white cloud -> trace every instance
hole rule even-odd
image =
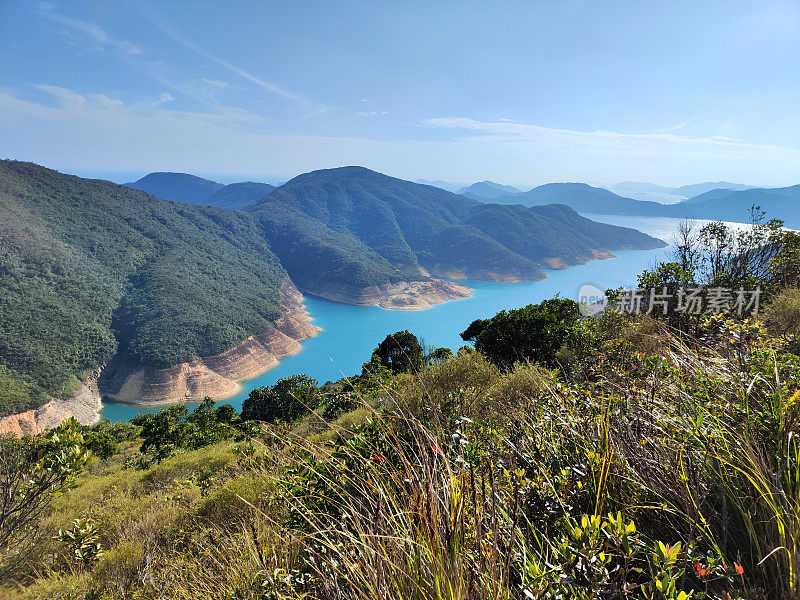
[[[545,148],[566,149],[583,152],[609,152],[642,155],[666,155],[680,153],[703,154],[746,154],[759,153],[780,154],[788,156],[800,156],[800,150],[756,143],[719,136],[707,137],[692,137],[666,133],[636,134],[601,131],[588,132],[541,127],[536,125],[503,121],[493,122],[483,122],[464,117],[438,117],[424,120],[423,125],[431,127],[464,130],[482,133],[477,139],[489,142],[525,142]]]
[[[228,82],[224,81],[211,79],[207,78],[203,78],[203,81],[215,87],[222,89],[228,86]]]
[[[110,45],[115,47],[125,53],[132,55],[139,55],[143,53],[142,49],[135,44],[126,40],[117,39],[98,26],[90,22],[56,13],[52,10],[53,6],[50,4],[42,4],[40,7],[42,13],[49,19],[67,26],[73,30],[80,31],[96,42],[99,46],[104,47]]]
[[[172,40],[201,57],[217,64],[248,81],[273,94],[303,105],[312,106],[314,103],[302,95],[293,92],[277,84],[257,76],[240,67],[218,57],[206,50],[171,27],[153,12],[140,6],[142,14],[154,25]],[[319,111],[321,104],[314,110]]]
[[[80,93],[62,87],[40,84],[29,90],[0,89],[0,157],[24,159],[62,170],[118,170],[143,171],[167,170],[201,173],[256,174],[287,176],[314,169],[356,164],[412,180],[420,178],[465,181],[495,180],[528,187],[550,181],[650,180],[673,184],[724,179],[763,185],[788,185],[796,183],[796,175],[800,170],[800,154],[792,150],[714,139],[687,142],[677,136],[635,136],[605,132],[587,133],[542,128],[515,123],[482,124],[468,119],[431,119],[428,126],[472,133],[445,140],[395,139],[390,140],[304,135],[275,131],[279,125],[272,119],[237,109],[185,111],[172,109],[172,95],[164,93],[130,103],[106,93]],[[418,136],[426,131],[419,127],[408,130]]]
[[[119,50],[129,60],[129,64],[149,77],[174,90],[188,96],[212,109],[222,112],[236,112],[242,109],[224,106],[217,100],[215,93],[229,86],[227,81],[206,77],[188,81],[184,77],[169,75],[168,60],[152,58],[153,52],[145,53],[142,48],[126,40],[117,39],[94,23],[55,12],[52,4],[43,3],[38,6],[42,15],[75,31],[85,34],[100,48],[110,46]],[[300,121],[302,122],[328,111],[329,107],[317,102],[312,101],[281,86],[257,76],[242,68],[216,56],[187,38],[163,21],[151,11],[140,5],[133,5],[138,7],[143,16],[173,41],[206,60],[219,66],[277,97],[290,101],[302,110]],[[148,53],[151,58],[145,58]]]

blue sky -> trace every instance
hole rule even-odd
[[[790,185],[800,181],[800,7],[798,0],[746,2],[731,0],[448,2],[253,2],[99,1],[41,2],[0,0],[0,156],[35,161],[65,171],[120,180],[154,170],[186,171],[225,180],[286,178],[312,169],[359,164],[400,177],[470,182],[486,179],[527,187],[551,181],[615,182],[629,179],[671,185],[722,179],[758,185]]]

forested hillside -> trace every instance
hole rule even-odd
[[[434,187],[411,183],[359,167],[345,167],[307,173],[292,179],[249,210],[270,221],[286,222],[286,213],[306,215],[309,228],[312,221],[331,230],[350,234],[393,264],[404,269],[423,269],[434,275],[486,278],[535,279],[543,276],[541,266],[549,264],[547,259],[558,258],[568,265],[590,259],[597,250],[660,247],[661,242],[634,230],[586,221],[568,208],[533,210],[518,206],[487,205]]]
[[[148,365],[169,365],[195,357],[218,353],[265,327],[266,323],[279,316],[279,287],[287,275],[251,217],[230,211],[161,201],[148,194],[103,181],[67,176],[29,163],[2,161],[0,165],[0,322],[0,385],[17,391],[3,396],[3,414],[41,402],[44,395],[71,388],[82,371],[105,363],[118,349],[128,358]]]
[[[83,373],[106,363],[115,354],[138,365],[163,367],[222,352],[263,329],[279,316],[280,288],[287,275],[305,291],[340,286],[356,289],[427,278],[427,274],[488,279],[541,279],[543,266],[562,266],[589,260],[597,250],[658,247],[661,242],[634,230],[593,223],[561,205],[534,209],[483,204],[436,188],[414,184],[356,167],[304,174],[268,195],[247,212],[162,200],[142,191],[104,181],[69,176],[29,163],[5,161],[0,163],[0,284],[3,290],[0,305],[0,415],[39,404],[51,394],[72,392]],[[243,185],[239,197],[261,195],[263,184]]]

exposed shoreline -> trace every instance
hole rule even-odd
[[[413,311],[430,309],[433,305],[453,300],[469,297],[472,291],[467,285],[441,279],[431,279],[422,281],[403,282],[359,288],[328,283],[304,288],[305,293],[330,301],[358,306],[378,306],[385,309]]]
[[[250,337],[224,352],[215,356],[200,358],[165,368],[157,368],[130,364],[120,361],[109,364],[100,376],[99,385],[102,395],[112,401],[141,406],[158,406],[197,401],[207,397],[217,400],[229,398],[241,390],[241,382],[257,377],[277,365],[280,359],[298,353],[302,348],[299,342],[314,336],[322,329],[311,323],[311,319],[303,303],[303,296],[290,280],[282,286],[281,315],[267,331]]]
[[[314,324],[303,304],[303,295],[292,282],[287,280],[282,289],[281,315],[267,331],[249,338],[223,353],[160,369],[131,364],[116,360],[90,374],[81,388],[71,398],[55,398],[38,408],[0,418],[0,435],[33,435],[57,426],[65,419],[75,417],[82,425],[91,425],[99,421],[102,407],[101,397],[117,402],[138,406],[165,406],[202,400],[206,395],[217,401],[236,395],[241,389],[241,383],[254,378],[276,366],[281,359],[299,352],[302,348],[300,341],[313,337],[322,329]],[[332,301],[362,306],[374,305],[393,310],[424,310],[436,304],[471,296],[471,288],[455,282],[435,279],[417,282],[405,282],[359,289],[327,286],[306,293]]]
[[[102,406],[97,383],[98,370],[92,373],[77,392],[69,398],[55,398],[38,408],[10,415],[0,419],[0,436],[14,435],[19,437],[25,435],[35,435],[44,431],[58,426],[63,420],[73,417],[83,425],[92,425],[98,422],[100,418],[99,412]]]

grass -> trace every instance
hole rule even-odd
[[[400,374],[361,398],[361,406],[329,423],[316,414],[292,426],[272,425],[243,443],[226,442],[179,454],[143,472],[129,465],[136,445],[121,445],[120,454],[93,464],[78,487],[58,500],[37,534],[42,542],[19,563],[7,593],[28,598],[206,598],[467,600],[497,598],[796,598],[800,593],[800,448],[796,437],[800,414],[800,359],[781,337],[769,337],[758,324],[712,320],[702,341],[676,337],[654,321],[619,324],[589,361],[563,372],[522,363],[503,373],[476,352],[467,352],[413,374]],[[95,519],[107,554],[85,570],[69,563],[52,532],[77,517]]]

